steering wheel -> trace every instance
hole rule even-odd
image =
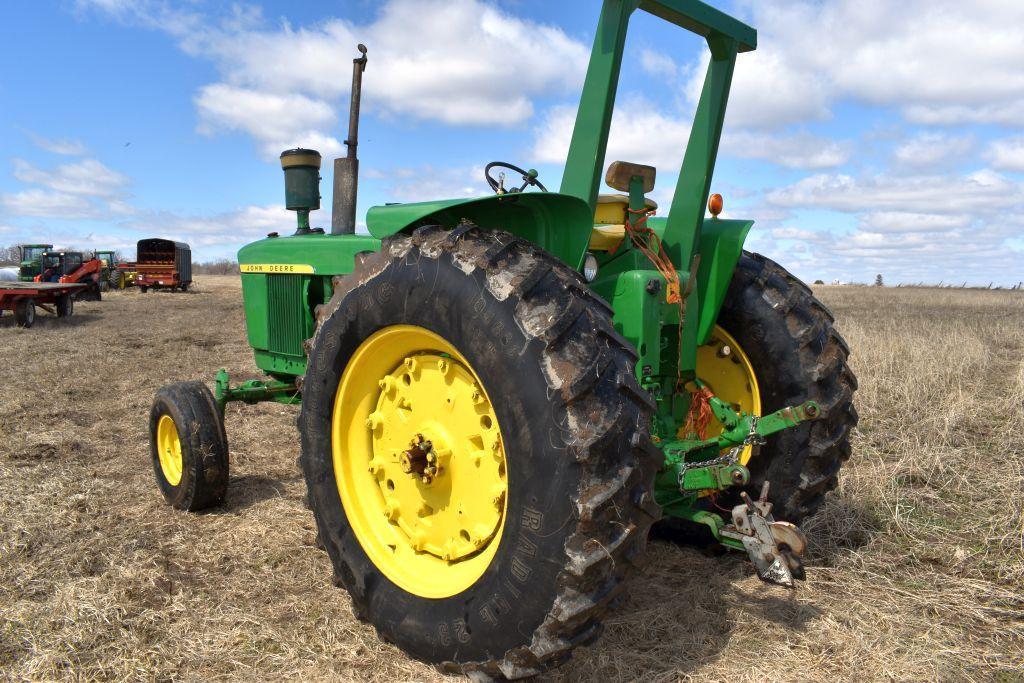
[[[484,171],[486,181],[495,193],[499,195],[513,193],[522,193],[527,187],[532,185],[538,187],[542,192],[547,192],[545,186],[537,180],[538,173],[533,168],[527,171],[506,162],[495,161],[486,165]],[[501,173],[496,181],[490,174],[491,169],[496,167],[505,168],[521,175],[523,181],[522,185],[517,188],[506,189],[504,186],[505,174]]]

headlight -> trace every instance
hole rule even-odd
[[[596,277],[598,272],[598,263],[596,258],[593,254],[588,252],[585,257],[583,269],[583,274],[585,279],[588,283],[593,281]]]

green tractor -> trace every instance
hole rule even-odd
[[[103,291],[107,291],[111,289],[124,289],[124,276],[118,267],[117,256],[115,251],[111,250],[94,250],[93,258],[100,260],[101,264],[100,277],[100,286]]]
[[[19,272],[19,280],[29,282],[33,281],[41,272],[41,261],[43,254],[53,250],[53,245],[49,244],[27,244],[25,245],[20,245],[21,257]]]
[[[233,383],[222,369],[212,392],[201,382],[174,383],[159,390],[150,413],[151,454],[158,485],[171,506],[195,511],[225,500],[229,466],[224,411],[229,401],[299,404],[300,461],[320,542],[332,560],[335,584],[348,590],[355,613],[413,656],[481,677],[523,678],[560,664],[577,645],[592,641],[645,554],[650,528],[656,522],[746,553],[762,580],[787,586],[802,578],[806,540],[796,524],[818,510],[850,452],[856,382],[847,364],[849,349],[833,327],[833,317],[804,284],[773,261],[742,249],[753,221],[720,219],[722,200],[709,190],[737,54],[756,48],[756,30],[696,0],[604,0],[560,191],[548,193],[535,172],[497,161],[485,167],[491,196],[372,207],[367,214],[368,235],[354,235],[359,99],[367,52],[355,60],[347,157],[335,160],[332,230],[311,229],[308,214],[319,207],[319,153],[299,148],[282,153],[287,207],[297,212],[298,228],[292,236],[271,235],[239,250],[248,339],[265,379]],[[599,195],[628,20],[638,8],[705,37],[712,54],[679,178],[666,218],[654,217],[655,168],[619,161],[611,163],[603,179],[620,194]]]

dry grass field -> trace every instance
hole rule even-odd
[[[238,378],[256,376],[245,336],[238,279],[207,276],[188,294],[126,292],[108,295],[102,303],[81,303],[67,323],[44,314],[29,331],[16,329],[9,313],[0,322],[0,680],[443,680],[446,676],[402,654],[353,617],[345,593],[331,585],[328,557],[315,547],[312,515],[303,507],[294,408],[272,405],[229,408],[227,424],[233,458],[231,486],[225,507],[200,516],[177,512],[163,504],[153,480],[145,431],[151,397],[163,382],[211,378],[222,365]],[[853,350],[861,420],[853,455],[825,509],[806,527],[812,542],[807,581],[794,593],[760,584],[741,555],[714,557],[661,541],[652,544],[650,562],[600,640],[552,676],[557,680],[736,681],[935,680],[1024,681],[1024,296],[1021,292],[825,287],[819,291]]]

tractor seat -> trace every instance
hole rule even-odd
[[[589,250],[594,251],[615,251],[621,243],[625,237],[625,225],[629,200],[628,196],[624,194],[603,194],[598,196],[598,203],[594,219],[594,224],[589,243]],[[653,199],[645,198],[645,209],[657,209],[657,204]]]

